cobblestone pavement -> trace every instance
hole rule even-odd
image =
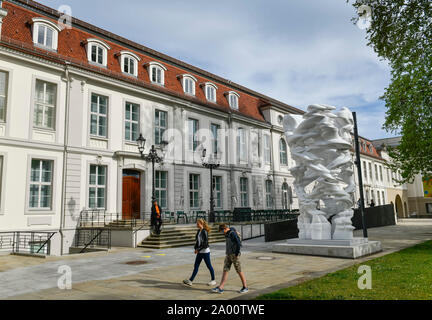
[[[117,248],[108,252],[92,253],[59,257],[50,257],[46,259],[6,255],[0,256],[0,299],[165,299],[239,299],[252,298],[260,294],[290,286],[309,279],[315,278],[366,260],[384,255],[432,238],[432,221],[406,220],[396,226],[369,229],[369,239],[382,241],[383,252],[357,260],[272,253],[271,248],[274,243],[265,243],[263,238],[244,241],[241,258],[242,268],[246,275],[250,292],[244,295],[237,293],[241,286],[241,282],[233,269],[230,273],[228,283],[224,294],[214,294],[206,284],[209,280],[209,272],[203,262],[193,287],[186,287],[180,283],[191,274],[195,255],[192,248],[185,247],[160,250]],[[223,243],[211,244],[212,262],[218,282],[222,272],[225,247]],[[57,283],[62,274],[58,272],[60,266],[69,266],[72,272],[72,290],[59,290]],[[355,236],[362,236],[362,231],[358,230]],[[126,263],[139,261],[143,264],[128,264]]]

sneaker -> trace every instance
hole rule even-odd
[[[210,290],[214,293],[218,293],[221,294],[225,291],[224,290],[219,288],[220,287],[216,287]]]
[[[239,289],[239,293],[247,293],[249,291],[247,287],[243,287],[240,291]]]
[[[208,286],[212,286],[217,284],[215,280],[213,280],[208,283],[207,284]]]
[[[192,281],[188,280],[190,279],[185,279],[184,281],[183,279],[183,284],[184,284],[188,286],[192,286],[193,285]]]

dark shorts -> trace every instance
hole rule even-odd
[[[225,257],[224,266],[223,271],[227,272],[230,271],[231,267],[231,265],[234,265],[235,270],[239,273],[241,272],[240,255],[238,256],[233,255],[235,254],[230,254]]]

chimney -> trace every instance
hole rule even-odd
[[[5,9],[3,9],[3,1],[0,0],[0,38],[1,40],[1,36],[2,28],[3,18],[7,16],[8,11]]]

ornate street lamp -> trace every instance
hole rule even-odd
[[[206,168],[210,169],[210,207],[209,218],[209,222],[213,223],[215,222],[215,218],[214,207],[215,206],[214,201],[213,188],[214,190],[213,175],[213,169],[219,168],[220,164],[220,163],[216,161],[215,160],[212,156],[212,160],[208,159],[210,161],[205,162],[206,154],[206,149],[203,149],[202,154],[202,165]]]
[[[144,154],[144,150],[146,141],[147,140],[143,138],[142,133],[136,140],[138,148],[142,159],[149,162],[152,162],[152,205],[155,200],[156,200],[155,193],[155,163],[162,163],[165,155],[166,150],[166,146],[169,144],[165,141],[161,141],[161,144],[162,156],[159,156],[156,149],[154,145],[152,145],[149,153],[148,154]]]

